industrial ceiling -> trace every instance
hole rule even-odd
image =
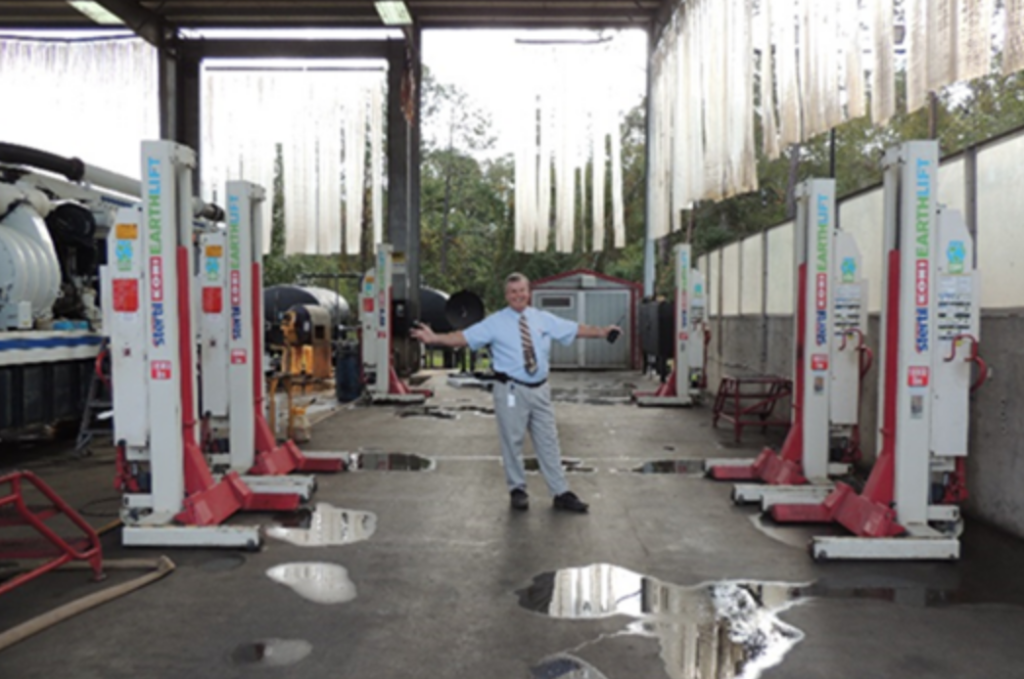
[[[382,23],[372,0],[97,0],[98,4],[124,20],[128,27],[141,34],[161,23],[168,28],[188,29],[381,28]],[[673,2],[665,0],[405,0],[409,11],[420,28],[650,28],[663,22]],[[97,28],[96,24],[63,0],[0,0],[0,29],[76,29]]]

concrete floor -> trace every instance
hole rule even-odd
[[[377,514],[377,532],[367,541],[335,547],[300,547],[270,538],[258,554],[205,550],[168,550],[178,567],[169,577],[0,652],[0,678],[229,677],[279,676],[319,678],[561,677],[622,679],[757,676],[751,664],[743,676],[735,666],[712,668],[742,629],[723,630],[724,614],[707,613],[708,588],[683,589],[697,584],[737,580],[749,583],[788,583],[799,598],[754,618],[789,639],[792,648],[760,677],[838,678],[1024,676],[1024,581],[1024,543],[969,522],[960,563],[813,563],[803,546],[811,532],[806,528],[759,527],[755,509],[733,506],[729,486],[689,475],[644,475],[626,471],[647,460],[754,455],[767,440],[752,431],[737,448],[728,430],[711,430],[709,407],[686,410],[639,409],[618,402],[639,379],[631,373],[554,375],[563,452],[595,471],[570,474],[573,489],[592,505],[589,516],[554,513],[540,476],[530,477],[532,507],[528,513],[509,512],[493,418],[465,411],[455,420],[399,416],[396,406],[344,409],[315,427],[309,450],[372,450],[421,454],[438,461],[433,471],[365,471],[320,477],[316,501]],[[564,620],[521,607],[518,594],[545,573],[606,563],[643,576],[643,596],[675,601],[679,609],[640,620],[630,615]],[[108,522],[116,509],[109,450],[84,460],[68,460],[70,445],[0,456],[0,468],[16,462],[33,467],[97,525]],[[80,573],[54,573],[0,598],[0,631],[79,596],[133,576],[117,572],[99,586]],[[308,560],[344,565],[358,593],[354,601],[330,605],[308,601],[265,575],[272,566]],[[256,660],[248,645],[267,639],[304,641],[309,654],[294,664],[275,667]],[[447,388],[438,374],[429,384],[439,390],[431,404],[448,408],[489,403],[489,396],[476,390]],[[588,584],[567,588],[564,577],[554,597],[579,613]],[[107,559],[162,553],[120,548],[116,530],[105,537]],[[539,666],[544,659],[566,652],[581,661],[574,675],[559,665]],[[271,515],[246,515],[236,521],[273,524]],[[591,605],[601,607],[624,591],[621,587]],[[686,635],[700,635],[687,651]]]

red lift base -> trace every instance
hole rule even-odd
[[[687,394],[680,395],[677,385],[677,373],[674,369],[663,384],[655,391],[634,391],[631,396],[638,406],[690,406],[694,400]]]
[[[770,514],[774,520],[783,523],[823,523],[836,522],[842,525],[856,535],[862,537],[894,537],[906,533],[904,527],[897,523],[895,512],[891,507],[858,494],[851,486],[839,482],[834,490],[821,504],[779,504],[771,507]]]
[[[291,439],[278,445],[262,413],[256,413],[256,444],[257,452],[254,465],[248,473],[255,475],[284,475],[294,472],[322,472],[327,473],[345,471],[344,458],[319,457],[315,459],[306,457]]]
[[[74,560],[88,561],[93,571],[95,580],[103,579],[101,548],[98,535],[87,522],[32,472],[16,471],[0,476],[0,487],[9,487],[0,497],[0,527],[31,527],[41,535],[41,539],[18,539],[0,540],[0,559],[51,559],[31,570],[0,583],[0,596],[25,583]],[[82,537],[71,538],[59,536],[45,523],[47,519],[64,514],[82,532]],[[51,504],[39,506],[29,506],[25,500],[23,482],[31,484]]]
[[[716,465],[709,468],[708,473],[709,477],[717,480],[734,481],[761,481],[770,485],[803,485],[808,483],[801,470],[801,465],[790,460],[785,459],[770,448],[765,448],[751,465]]]

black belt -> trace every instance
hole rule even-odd
[[[514,378],[507,374],[495,371],[493,374],[495,379],[500,382],[505,383],[511,382],[517,384],[530,388],[536,388],[542,386],[547,382],[547,378],[544,379],[536,383],[530,383],[521,381]]]

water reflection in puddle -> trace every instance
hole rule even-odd
[[[428,471],[434,469],[435,463],[433,459],[413,454],[399,453],[358,452],[350,454],[349,470],[365,470],[416,471]]]
[[[236,648],[232,654],[232,660],[235,664],[244,665],[254,665],[272,667],[278,667],[292,665],[298,663],[310,654],[313,646],[308,642],[303,640],[267,639],[248,644],[243,644]]]
[[[356,597],[356,587],[349,578],[347,570],[340,565],[320,562],[299,562],[275,566],[267,571],[267,575],[274,581],[292,588],[296,593],[308,600],[324,604],[336,604],[348,602]]]
[[[594,468],[582,466],[582,460],[578,458],[561,458],[561,464],[565,472],[582,473],[590,473],[594,472]],[[527,472],[540,472],[539,460],[535,457],[524,457],[524,467]]]
[[[308,518],[308,523],[300,526],[273,526],[265,529],[268,536],[302,546],[324,546],[349,544],[365,540],[373,535],[376,528],[377,518],[375,514],[369,512],[339,508],[326,503],[317,503],[316,508]]]
[[[643,464],[633,469],[634,472],[646,474],[679,474],[704,475],[704,460],[700,459],[678,459],[676,460],[661,460],[644,462]]]
[[[606,679],[605,675],[584,661],[567,654],[559,654],[546,659],[530,668],[530,679]]]
[[[713,676],[719,679],[756,679],[766,669],[778,664],[790,649],[805,636],[802,631],[778,619],[777,613],[806,600],[797,584],[727,581],[685,587],[663,582],[612,565],[598,564],[586,567],[565,569],[536,576],[528,588],[518,591],[520,606],[560,619],[594,619],[625,615],[635,619],[625,630],[630,633],[658,638],[661,646],[661,656],[669,676],[678,679],[701,676]]]

